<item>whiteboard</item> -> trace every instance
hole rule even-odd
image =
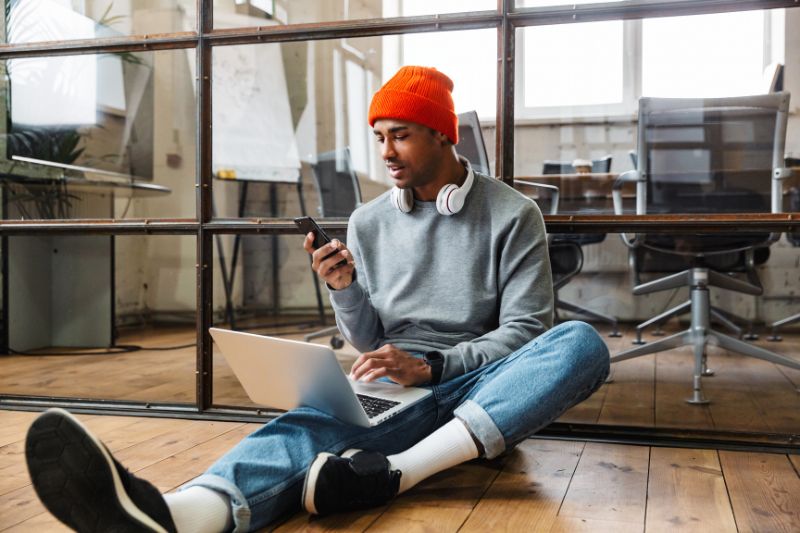
[[[300,163],[293,125],[280,44],[267,44],[224,46],[213,46],[212,77],[212,111],[213,131],[212,168],[215,174],[220,171],[234,171],[237,179],[297,183],[300,178]],[[221,27],[241,27],[264,26],[277,23],[261,18],[215,12],[215,19]],[[193,74],[195,69],[194,50],[187,50]]]

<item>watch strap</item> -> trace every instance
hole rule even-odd
[[[429,366],[431,370],[431,384],[439,384],[443,373],[444,361],[444,357],[442,353],[438,351],[432,351],[424,354],[423,359]]]

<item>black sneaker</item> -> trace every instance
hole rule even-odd
[[[302,499],[304,508],[311,514],[324,515],[339,512],[364,509],[385,504],[398,493],[401,474],[400,470],[391,470],[389,462],[384,455],[378,452],[359,451],[351,456],[341,457],[325,452],[318,454],[309,467],[305,480]]]
[[[28,470],[37,495],[48,510],[58,519],[78,532],[145,532],[176,533],[176,529],[164,498],[153,485],[132,475],[119,464],[101,442],[94,437],[77,419],[63,409],[50,409],[35,419],[28,431],[25,450]]]

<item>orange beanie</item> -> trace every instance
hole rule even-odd
[[[383,118],[409,121],[433,128],[447,136],[454,144],[458,144],[458,120],[454,110],[454,105],[452,97],[453,83],[449,77],[433,68],[417,66],[404,66],[374,94],[369,110],[368,121],[370,126],[374,126],[375,121]]]

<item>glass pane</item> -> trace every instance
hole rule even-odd
[[[677,209],[709,212],[770,211],[770,173],[773,166],[800,167],[800,123],[795,115],[796,99],[790,96],[784,147],[774,143],[776,115],[769,119],[722,117],[728,112],[707,110],[711,104],[696,100],[696,109],[681,118],[672,113],[669,124],[641,137],[640,106],[648,98],[727,98],[781,91],[798,94],[800,79],[790,73],[800,69],[800,54],[794,29],[800,25],[800,8],[658,19],[613,21],[621,52],[619,68],[606,68],[603,74],[583,77],[570,70],[583,63],[582,49],[588,54],[602,46],[592,40],[582,43],[575,58],[565,57],[553,64],[547,55],[560,35],[572,35],[592,23],[518,29],[516,76],[520,97],[515,101],[515,178],[560,187],[559,213],[613,213],[612,184],[619,174],[636,169],[643,154],[648,156],[646,174],[652,181],[677,178],[682,195],[691,194],[685,185],[693,180],[705,199],[697,206],[684,197]],[[631,181],[623,186],[622,211],[635,213],[635,184]],[[796,172],[782,182],[783,206],[787,209],[789,190],[800,186],[800,173]],[[559,105],[547,106],[528,98],[528,92],[539,91],[541,103],[549,90]],[[619,103],[589,101],[618,86]],[[543,29],[554,34],[532,49],[530,35]],[[648,183],[647,202],[664,201],[664,189],[657,191]],[[760,207],[746,206],[739,199],[760,199]],[[716,188],[724,189],[714,202],[707,193]],[[687,38],[671,44],[677,32],[687,32]],[[668,28],[673,36],[672,41],[662,39]],[[738,53],[739,45],[755,52]],[[698,172],[704,174],[704,184],[699,182]],[[535,194],[548,195],[544,187]],[[639,137],[649,141],[639,146]]]
[[[800,428],[800,398],[795,391],[800,381],[800,370],[742,354],[752,346],[786,357],[789,364],[800,365],[796,343],[800,341],[800,283],[795,269],[800,249],[783,237],[769,248],[756,249],[750,274],[746,252],[734,252],[707,258],[706,267],[741,281],[759,279],[765,290],[761,297],[722,288],[713,282],[708,292],[711,314],[697,313],[696,320],[709,320],[711,330],[734,340],[725,348],[712,342],[706,346],[707,365],[715,375],[701,378],[702,395],[710,403],[698,405],[685,401],[694,397],[693,383],[694,353],[691,335],[675,349],[658,345],[670,336],[688,330],[691,324],[689,284],[682,280],[667,289],[633,296],[631,288],[698,265],[689,257],[673,253],[659,253],[644,246],[629,250],[618,234],[588,234],[580,235],[555,235],[549,250],[555,281],[568,280],[556,293],[558,314],[562,321],[574,319],[588,321],[601,333],[613,357],[632,349],[654,351],[611,365],[611,379],[587,400],[566,412],[557,421],[667,429],[672,428],[793,434]],[[781,342],[770,340],[773,323],[795,314],[794,322],[778,328]],[[621,337],[612,336],[616,319]],[[659,314],[664,320],[651,321]],[[679,246],[681,235],[673,239]],[[758,338],[746,336],[752,331]]]
[[[330,328],[334,322],[327,291],[323,283],[318,283],[310,267],[309,257],[302,246],[302,235],[250,236],[219,235],[215,237],[214,280],[214,301],[215,323],[217,327],[245,331],[296,340],[304,340],[307,335]],[[215,343],[214,350],[214,405],[234,405],[253,406],[218,347]],[[309,340],[329,345],[333,331],[324,334]],[[337,350],[346,362],[345,354],[356,354],[348,344],[344,350]],[[331,236],[344,240],[344,233],[329,232]]]
[[[696,16],[647,19],[642,22],[642,95],[647,96],[674,97],[708,97],[756,94],[764,91],[763,84],[764,60],[769,42],[764,32],[770,29],[765,23],[765,11],[746,11],[742,12]],[[674,39],[679,32],[681,39]]]
[[[377,0],[369,2],[349,0],[334,2],[323,0],[309,0],[301,2],[286,0],[222,0],[214,3],[214,27],[219,29],[226,28],[310,23],[333,21],[384,18],[491,10],[496,10],[497,0],[442,0],[435,2],[420,0]]]
[[[579,106],[621,103],[623,94],[623,21],[605,21],[571,25],[540,26],[526,28],[520,33],[524,43],[524,107]]]
[[[8,354],[0,358],[0,394],[14,394],[163,402],[193,403],[195,388],[195,330],[196,310],[195,239],[191,236],[35,236],[7,238],[8,279],[3,300],[7,310]]]
[[[193,69],[194,55],[183,50],[145,53],[123,53],[10,59],[5,61],[2,88],[7,106],[2,109],[5,131],[0,140],[0,179],[6,192],[7,206],[5,218],[22,219],[195,217],[195,103]]]
[[[156,3],[146,2],[115,2],[91,0],[78,1],[64,0],[7,0],[4,15],[3,42],[16,43],[104,38],[132,35],[171,33],[196,30],[196,2],[192,0],[167,0]]]
[[[217,217],[295,217],[304,212],[314,216],[347,217],[359,201],[366,202],[387,190],[391,184],[367,121],[367,113],[372,94],[403,65],[418,64],[435,67],[453,78],[456,113],[478,111],[473,130],[484,134],[480,144],[490,156],[485,169],[493,168],[493,137],[496,85],[496,30],[474,30],[470,31],[273,44],[214,47],[213,138],[214,199]],[[451,43],[462,43],[454,51]]]

